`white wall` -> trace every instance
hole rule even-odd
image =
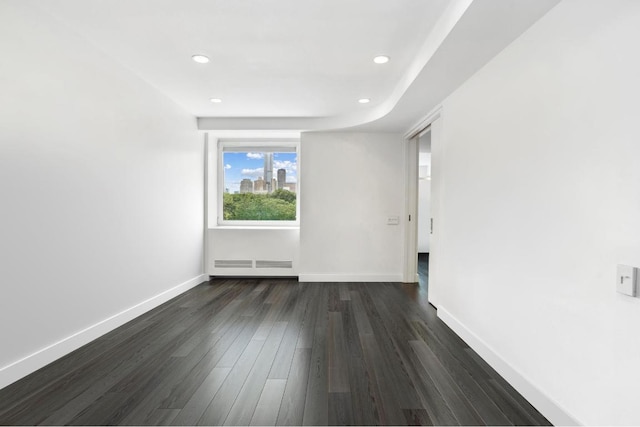
[[[301,134],[301,156],[304,162],[300,169],[301,179],[304,186],[300,195],[301,210],[300,249],[300,281],[402,281],[403,230],[404,224],[403,137],[398,134],[342,133],[318,132]],[[400,225],[387,225],[388,216],[400,216]]]
[[[512,380],[555,423],[614,424],[640,425],[638,398],[640,394],[640,300],[616,294],[615,279],[617,263],[640,266],[640,78],[638,43],[640,39],[640,2],[633,0],[565,0],[443,102],[443,152],[437,157],[444,184],[435,220],[435,233],[444,237],[438,240],[438,256],[431,259],[431,269],[438,272],[429,285],[437,288],[440,315]]]
[[[197,282],[202,276],[203,194],[203,149],[195,120],[161,94],[50,17],[20,1],[0,2],[0,50],[3,56],[0,77],[0,302],[0,388]]]

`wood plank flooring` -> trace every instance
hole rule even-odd
[[[405,291],[419,305],[426,309],[431,309],[428,300],[429,265],[429,253],[418,253],[418,283],[409,283],[401,285]]]
[[[549,425],[551,424],[440,320],[420,289],[392,283],[301,283],[288,279],[217,279],[200,285],[0,391],[0,425]]]

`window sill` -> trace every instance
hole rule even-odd
[[[215,225],[208,228],[211,230],[218,230],[223,229],[234,230],[299,230],[300,226],[298,225],[285,225],[287,226],[279,225]]]

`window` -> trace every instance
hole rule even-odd
[[[297,143],[281,144],[256,144],[220,142],[219,153],[219,208],[218,223],[229,225],[297,225],[298,215],[298,164]]]

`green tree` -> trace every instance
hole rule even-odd
[[[269,197],[274,198],[280,199],[290,203],[295,203],[296,199],[296,194],[293,192],[286,190],[282,189],[278,189],[269,195]]]
[[[225,220],[296,220],[296,205],[295,194],[285,190],[278,190],[270,195],[262,194],[245,193],[239,194],[224,194],[223,199],[223,216]]]

